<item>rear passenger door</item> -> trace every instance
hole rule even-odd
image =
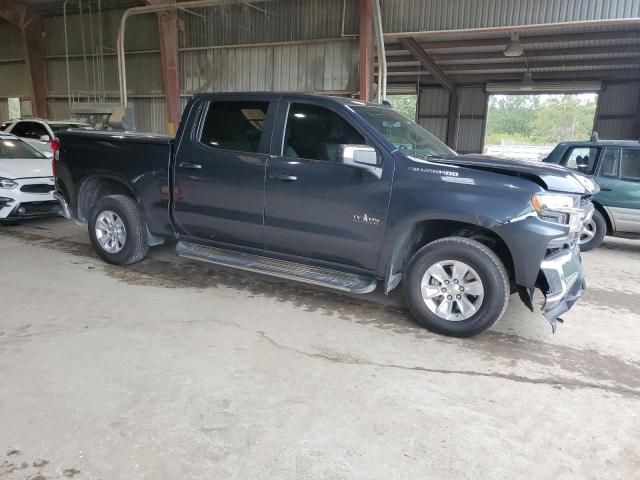
[[[183,234],[194,239],[252,247],[263,248],[264,187],[267,152],[269,147],[271,127],[277,103],[263,100],[242,100],[217,98],[211,101],[203,100],[200,106],[200,121],[192,125],[190,132],[186,132],[177,148],[174,169],[174,219]]]
[[[604,155],[598,172],[597,181],[601,189],[597,197],[607,208],[612,215],[615,225],[615,230],[619,232],[640,233],[640,148],[625,148],[607,148]]]

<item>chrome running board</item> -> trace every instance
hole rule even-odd
[[[377,283],[374,277],[355,274],[262,256],[180,241],[176,247],[176,251],[179,256],[191,259],[203,261],[219,265],[306,283],[352,293],[362,294],[372,292],[376,287]]]

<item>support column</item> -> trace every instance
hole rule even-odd
[[[448,117],[447,140],[447,145],[455,150],[457,147],[458,119],[458,110],[459,106],[457,92],[458,91],[454,90],[450,93],[449,112]]]
[[[373,25],[373,7],[372,0],[360,0],[359,11],[359,98],[368,101],[372,99],[373,95],[374,46]]]
[[[48,108],[46,96],[46,90],[45,69],[42,44],[41,27],[41,21],[39,18],[28,26],[21,29],[22,44],[28,69],[30,74],[32,99],[32,109],[35,117],[48,118]]]
[[[639,95],[637,107],[636,107],[634,123],[634,128],[632,138],[635,139],[639,139],[640,137],[640,95]]]
[[[157,13],[161,51],[163,81],[165,94],[168,123],[167,129],[170,135],[175,134],[181,118],[178,55],[178,33],[177,12],[174,10]]]
[[[19,0],[0,0],[0,16],[14,25],[20,30],[25,61],[29,70],[31,82],[32,108],[34,115],[44,118],[48,118],[48,112],[46,96],[46,86],[42,36],[41,38],[42,26],[41,18],[30,8]]]

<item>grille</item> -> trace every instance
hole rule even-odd
[[[592,201],[592,197],[591,195],[588,195],[581,197],[580,203],[580,207],[585,207]]]
[[[25,217],[37,215],[53,215],[59,213],[59,202],[55,201],[30,202],[22,203],[16,207],[10,216],[15,217]]]
[[[27,185],[23,185],[20,190],[26,193],[49,193],[55,190],[55,185],[51,184],[31,184]]]

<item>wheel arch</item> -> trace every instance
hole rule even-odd
[[[87,222],[93,207],[99,199],[105,196],[119,194],[128,196],[134,199],[137,199],[132,187],[124,180],[116,176],[105,174],[96,174],[87,177],[79,183],[77,202],[77,218],[82,222]]]
[[[389,293],[400,283],[406,267],[412,257],[419,249],[435,240],[451,236],[457,236],[474,239],[485,245],[497,254],[507,270],[512,287],[515,274],[513,257],[507,243],[497,234],[489,228],[463,221],[443,219],[421,219],[414,222],[394,239],[393,251],[386,266],[385,281],[385,293]]]
[[[594,208],[601,213],[605,220],[607,226],[607,230],[606,235],[612,235],[615,231],[615,225],[611,216],[606,208],[600,203],[596,201],[593,201]]]

